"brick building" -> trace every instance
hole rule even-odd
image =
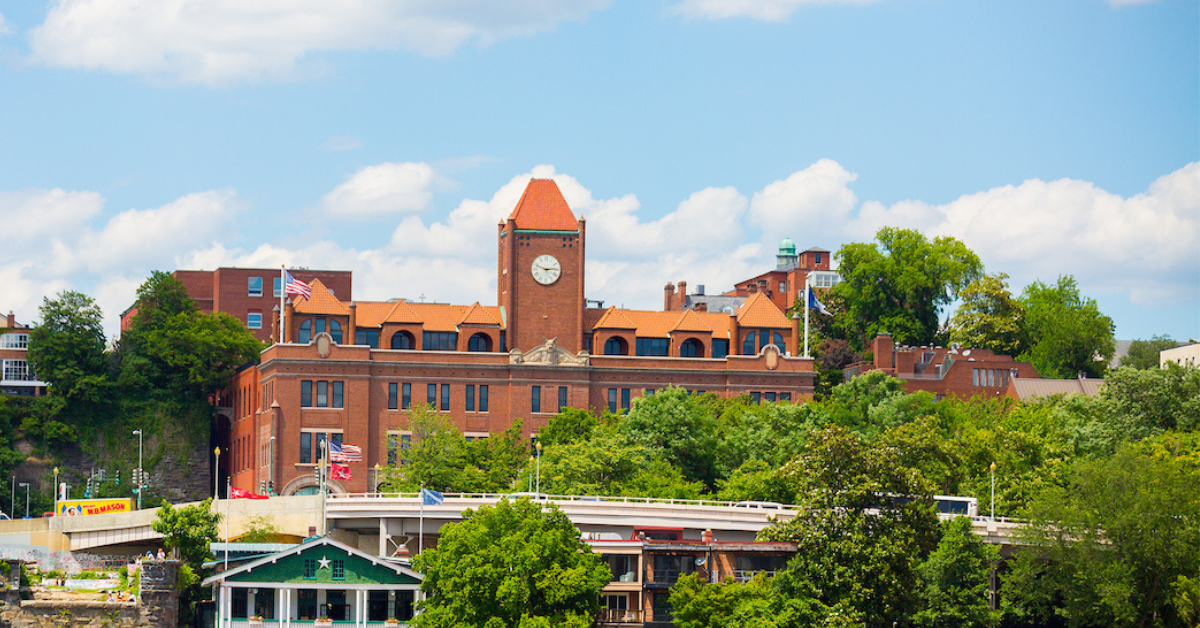
[[[197,270],[178,270],[171,274],[183,284],[188,294],[196,303],[201,313],[225,312],[241,320],[260,341],[271,342],[271,322],[276,318],[282,289],[280,269],[219,268],[213,271]],[[352,275],[350,271],[335,271],[298,269],[289,271],[296,278],[309,284],[320,279],[330,292],[346,299],[352,299]],[[135,304],[121,314],[121,331],[127,330],[137,312]]]
[[[1031,363],[1015,361],[1011,356],[996,354],[987,349],[966,349],[958,347],[913,347],[896,345],[889,334],[880,334],[872,342],[873,362],[865,362],[851,365],[844,370],[847,380],[869,371],[880,370],[901,380],[907,392],[926,391],[941,399],[951,395],[961,398],[969,398],[973,396],[994,397],[1007,396],[1011,380],[1019,378],[1038,378],[1037,374]]]
[[[312,297],[289,300],[282,316],[286,342],[267,347],[258,366],[241,371],[222,398],[216,434],[222,443],[221,467],[236,487],[256,491],[269,481],[282,495],[315,490],[312,475],[322,439],[362,447],[364,461],[351,463],[353,481],[332,483],[336,491],[364,491],[371,487],[373,466],[386,466],[410,438],[407,410],[422,402],[451,419],[468,437],[482,437],[505,430],[518,418],[527,436],[535,433],[563,407],[624,412],[637,397],[672,385],[729,397],[746,394],[761,400],[797,402],[811,396],[815,375],[812,360],[794,357],[799,322],[789,319],[766,292],[754,290],[732,311],[706,311],[702,308],[661,311],[587,307],[584,271],[586,223],[574,216],[553,180],[532,180],[509,217],[498,226],[497,306],[350,301],[348,292],[331,291],[322,278],[312,280]]]
[[[0,329],[0,394],[24,396],[37,396],[45,394],[48,384],[39,380],[27,361],[28,345],[31,327],[17,323],[14,315],[11,311],[7,315],[5,324]]]

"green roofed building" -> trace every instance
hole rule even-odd
[[[419,595],[421,576],[401,563],[373,556],[327,537],[322,537],[219,573],[204,580],[203,587],[216,587],[217,628],[240,628],[254,626],[304,627],[330,625],[320,620],[331,620],[337,626],[380,627],[409,622],[414,615],[414,604]]]

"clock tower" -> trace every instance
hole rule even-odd
[[[585,221],[574,216],[554,180],[532,178],[510,216],[498,226],[498,301],[506,320],[507,348],[527,351],[555,337],[559,346],[574,354],[583,349],[583,337]]]

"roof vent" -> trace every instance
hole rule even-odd
[[[700,296],[705,296],[705,284],[697,284],[695,295]]]

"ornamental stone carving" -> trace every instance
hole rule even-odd
[[[515,348],[509,352],[511,364],[557,365],[566,366],[588,366],[590,362],[590,355],[585,351],[581,351],[577,354],[572,354],[558,345],[556,338],[548,339],[544,344],[523,354]]]

